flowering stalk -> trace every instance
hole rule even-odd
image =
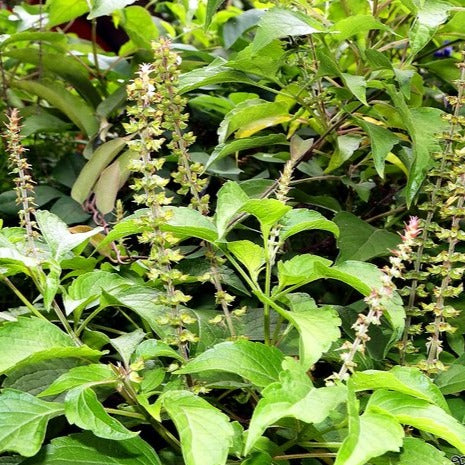
[[[6,130],[4,135],[7,143],[7,151],[9,155],[9,160],[12,171],[16,176],[14,179],[15,185],[15,189],[17,196],[16,203],[22,206],[19,212],[20,225],[25,228],[28,245],[27,253],[37,259],[37,251],[34,240],[38,234],[36,230],[36,224],[33,217],[35,211],[34,204],[34,182],[30,174],[29,174],[31,167],[24,155],[26,150],[22,144],[20,133],[21,127],[20,123],[21,119],[18,109],[13,108],[7,116]]]
[[[171,149],[172,154],[176,156],[178,161],[178,169],[170,175],[181,186],[176,192],[182,195],[190,194],[191,198],[190,202],[192,207],[196,209],[203,215],[209,215],[209,195],[203,193],[209,179],[202,177],[204,166],[199,163],[193,163],[190,157],[188,149],[196,139],[191,132],[185,132],[189,115],[184,111],[188,101],[180,95],[177,88],[179,76],[179,56],[170,49],[170,42],[162,38],[155,46],[155,50],[163,57],[162,69],[169,70],[169,76],[165,73],[163,77],[165,84],[162,89],[162,103],[159,107],[164,114],[163,128],[172,133],[172,138],[167,147]],[[229,308],[235,298],[224,290],[221,282],[220,267],[223,262],[213,249],[210,243],[205,244],[206,256],[210,263],[210,271],[207,277],[215,287],[216,291],[215,296],[217,304],[221,306],[231,336],[236,336]]]
[[[134,195],[134,202],[148,207],[148,213],[138,219],[144,229],[139,238],[140,242],[151,245],[147,262],[149,279],[161,281],[166,293],[157,299],[157,303],[171,308],[171,314],[166,316],[162,322],[176,328],[176,336],[166,342],[179,346],[184,357],[188,358],[186,342],[197,340],[195,336],[184,328],[184,324],[191,323],[192,318],[186,313],[181,313],[180,306],[192,298],[175,287],[174,282],[183,281],[188,277],[171,266],[184,258],[180,251],[174,247],[178,241],[172,233],[163,231],[162,227],[172,217],[172,212],[168,207],[171,203],[172,199],[166,195],[165,188],[169,181],[158,174],[165,163],[164,157],[153,158],[151,154],[159,152],[164,142],[162,135],[169,125],[166,119],[166,82],[170,80],[171,73],[176,74],[176,64],[166,59],[169,53],[162,47],[155,49],[154,63],[141,65],[136,78],[128,87],[128,98],[136,104],[128,109],[130,120],[124,129],[134,137],[129,143],[130,148],[140,154],[140,159],[132,163],[132,171],[140,173],[141,177],[135,179],[132,188],[138,193]]]
[[[417,333],[419,325],[410,326],[412,317],[421,314],[415,305],[417,298],[431,298],[421,303],[423,313],[430,312],[433,317],[433,322],[426,325],[426,330],[429,334],[427,345],[427,359],[420,362],[419,367],[430,374],[445,369],[438,357],[443,350],[441,338],[444,332],[452,333],[456,330],[445,320],[457,316],[459,312],[450,305],[445,305],[445,299],[457,297],[462,291],[461,281],[465,268],[459,264],[465,261],[464,255],[455,252],[458,242],[465,239],[459,227],[460,221],[465,218],[464,200],[465,190],[465,171],[463,167],[465,159],[465,150],[456,150],[457,145],[463,146],[464,138],[465,118],[460,114],[465,102],[465,51],[462,62],[457,65],[461,71],[460,79],[456,81],[458,91],[457,96],[446,97],[448,102],[452,107],[452,113],[443,116],[450,124],[449,130],[438,137],[444,141],[443,150],[435,155],[439,166],[429,172],[430,178],[424,189],[431,194],[429,201],[420,207],[427,211],[424,227],[412,274],[413,279],[410,289],[407,311],[408,316],[401,346],[401,363],[405,363],[405,353],[413,351],[408,335]],[[436,277],[440,279],[431,294],[424,284],[418,282],[427,278],[430,284]],[[441,245],[445,240],[448,248],[443,251]],[[444,222],[449,222],[449,228],[444,227]],[[440,220],[440,224],[434,221],[435,216]]]
[[[405,268],[405,263],[411,261],[413,249],[417,237],[420,233],[419,221],[417,217],[411,217],[409,223],[406,225],[404,233],[401,237],[402,241],[396,249],[392,251],[392,255],[389,259],[391,265],[383,268],[382,283],[382,287],[372,289],[371,293],[364,299],[368,306],[369,310],[368,315],[360,314],[352,327],[355,331],[355,338],[353,342],[347,341],[341,347],[342,352],[341,357],[343,363],[339,372],[334,374],[328,378],[329,384],[334,380],[347,380],[349,376],[349,372],[353,372],[356,367],[354,359],[357,352],[364,353],[366,348],[366,344],[370,339],[368,332],[370,325],[380,325],[382,316],[385,309],[385,299],[391,297],[396,288],[393,279],[402,279]]]

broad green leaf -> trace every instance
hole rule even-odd
[[[438,27],[447,21],[452,5],[447,2],[439,0],[426,0],[417,11],[417,17],[409,33],[410,45],[410,54],[411,60],[421,50],[422,50],[433,37]]]
[[[281,418],[292,417],[307,423],[321,423],[340,404],[346,401],[346,390],[344,386],[337,386],[317,388],[313,388],[302,398],[296,401],[289,396],[290,386],[280,386],[278,382],[268,386],[263,393],[265,402],[259,401],[254,411],[247,438],[246,450],[250,450],[254,443],[267,427],[270,426]],[[275,388],[274,384],[278,384]]]
[[[135,2],[135,0],[94,0],[93,4],[87,19],[93,19],[102,16],[110,15],[112,13],[116,10],[121,9]]]
[[[307,294],[290,294],[288,297],[292,311],[286,313],[286,318],[295,326],[299,333],[299,350],[300,362],[305,369],[309,369],[320,359],[321,355],[328,351],[333,343],[340,337],[340,329],[341,321],[336,310],[329,306],[317,307]]]
[[[280,222],[282,226],[280,233],[280,239],[285,240],[290,237],[303,231],[311,230],[315,229],[328,231],[338,237],[339,233],[339,228],[335,223],[327,219],[318,212],[306,209],[293,209],[283,216]]]
[[[92,109],[79,97],[73,94],[55,80],[54,82],[46,81],[38,82],[34,81],[22,80],[11,83],[12,86],[33,94],[48,101],[51,105],[59,110],[63,113],[82,131],[89,137],[93,136],[98,131],[98,122]]]
[[[110,416],[99,401],[95,393],[91,388],[81,387],[77,387],[68,392],[65,399],[65,414],[69,423],[74,424],[83,429],[92,431],[97,437],[106,439],[119,440],[129,439],[137,435],[138,433],[130,431],[123,426],[120,422]]]
[[[440,437],[454,446],[463,454],[465,453],[465,426],[461,424],[453,417],[447,413],[441,408],[422,399],[416,398],[402,393],[383,390],[377,390],[371,397],[366,409],[378,412],[384,412],[395,418],[401,423],[409,425],[413,427]]]
[[[278,269],[279,289],[293,285],[302,285],[325,276],[325,274],[321,272],[321,268],[316,268],[317,264],[321,263],[324,267],[323,269],[331,265],[331,261],[319,256],[310,254],[302,254],[296,256],[291,259],[284,262],[279,261],[277,265]]]
[[[0,353],[3,355],[0,358],[0,373],[3,373],[12,368],[18,363],[32,355],[38,353],[52,349],[65,348],[72,348],[76,349],[71,338],[56,326],[44,320],[33,317],[28,318],[20,317],[14,322],[9,322],[3,323],[0,327]],[[51,354],[49,358],[53,358]]]
[[[414,464],[431,465],[450,465],[451,461],[445,457],[445,453],[437,449],[433,446],[418,438],[410,437],[406,437],[404,440],[401,453],[398,462],[395,463],[398,465],[410,465]]]
[[[57,32],[36,32],[27,31],[23,32],[18,32],[1,41],[0,44],[0,50],[5,48],[12,43],[21,42],[39,41],[53,43],[60,43],[58,42],[66,43],[66,38],[61,33]]]
[[[445,395],[450,394],[455,394],[461,392],[465,390],[465,366],[459,363],[454,363],[445,371],[438,374],[435,379],[435,383],[439,388],[441,392]]]
[[[223,25],[222,36],[224,43],[224,47],[227,49],[231,48],[244,33],[256,25],[265,12],[263,9],[257,9],[253,8],[242,12],[241,14],[230,19]]]
[[[120,355],[122,359],[125,366],[128,367],[130,363],[130,359],[137,347],[145,337],[145,333],[139,328],[132,332],[124,334],[116,338],[110,339],[111,344],[117,351]]]
[[[360,102],[364,104],[364,105],[368,105],[366,98],[366,90],[367,84],[365,78],[362,76],[354,75],[347,73],[342,73],[341,76],[346,86]]]
[[[99,270],[94,270],[90,272],[82,274],[73,280],[63,297],[64,305],[68,315],[80,307],[87,308],[97,304],[100,296],[103,290],[109,292],[125,284],[131,283],[116,273],[111,273],[107,271]]]
[[[215,218],[215,222],[218,232],[218,236],[221,240],[225,234],[228,228],[228,224],[235,215],[240,211],[243,206],[249,199],[247,195],[237,183],[232,181],[227,181],[217,193],[217,202]]]
[[[71,193],[71,197],[78,202],[82,203],[87,199],[99,177],[103,171],[123,148],[126,144],[126,141],[122,138],[117,138],[106,142],[99,146],[92,155],[90,159],[83,168],[73,186]]]
[[[182,238],[193,237],[213,242],[218,238],[218,234],[216,228],[211,220],[196,210],[186,207],[169,207],[168,209],[172,212],[172,216],[167,223],[162,225],[162,230],[171,231]]]
[[[48,444],[38,456],[25,462],[24,465],[135,465],[162,465],[154,449],[144,441],[138,437],[121,441],[106,440],[95,436],[88,432],[52,439],[50,446]]]
[[[101,232],[104,229],[99,227],[87,232],[71,234],[68,229],[67,225],[59,218],[55,215],[45,210],[38,210],[35,216],[42,235],[50,249],[53,259],[59,262],[73,249],[91,237]]]
[[[337,22],[331,27],[330,31],[334,32],[333,37],[340,41],[346,40],[348,38],[358,34],[364,34],[370,30],[389,30],[389,27],[379,21],[371,15],[352,15]]]
[[[294,37],[316,33],[323,32],[323,26],[319,24],[315,21],[311,21],[309,17],[297,11],[288,10],[283,8],[274,7],[263,15],[258,24],[257,32],[253,42],[253,52],[257,53],[259,51],[273,40],[290,36]]]
[[[225,465],[234,434],[234,431],[228,417],[203,399],[188,391],[168,391],[161,396],[159,401],[163,406],[174,423],[179,434],[182,448],[183,457],[186,465]]]
[[[404,435],[403,427],[392,416],[387,413],[373,412],[366,412],[360,417],[358,429],[350,430],[349,434],[339,450],[336,458],[335,465],[365,465],[372,458],[380,456],[389,451],[397,452],[401,448]]]
[[[245,73],[227,68],[227,61],[222,58],[217,58],[207,66],[190,71],[180,76],[178,90],[182,94],[198,88],[215,84],[237,82],[243,84],[256,85],[256,82],[248,77]]]
[[[393,249],[399,244],[400,240],[399,236],[383,229],[377,229],[359,218],[359,217],[348,212],[340,212],[334,218],[334,222],[338,225],[340,232],[337,243],[339,249],[338,262],[343,262],[347,260],[352,260],[367,261],[375,257],[389,255],[391,249]]]
[[[154,303],[155,298],[158,296],[159,292],[151,287],[131,284],[125,284],[114,289],[107,293],[104,290],[101,300],[101,305],[106,306],[122,306],[130,309],[146,321],[161,339],[166,335],[166,328],[159,324],[159,319],[166,314],[167,308],[161,305]]]
[[[254,410],[247,435],[244,453],[246,456],[267,428],[283,418],[290,417],[309,423],[321,423],[338,405],[346,400],[346,390],[344,386],[330,387],[315,389],[304,369],[290,359],[283,361],[283,370],[280,374],[280,380],[267,386],[262,392],[263,397],[258,403]]]
[[[358,136],[348,134],[348,135],[337,136],[337,149],[331,157],[329,164],[325,171],[327,173],[331,172],[340,166],[345,162],[351,158],[354,153],[359,147],[362,139]]]
[[[159,37],[159,32],[149,12],[141,6],[129,6],[118,12],[121,19],[121,24],[132,42],[134,44],[139,48],[151,49],[151,42]],[[106,7],[109,0],[102,0],[102,6]]]
[[[215,13],[218,9],[224,2],[224,0],[208,0],[207,3],[206,14],[205,18],[204,27],[206,30],[210,26],[212,19]]]
[[[291,207],[276,199],[250,199],[243,205],[242,210],[256,217],[259,221],[264,238],[267,238],[270,231],[273,225],[277,224],[282,217],[291,210]]]
[[[418,368],[410,367],[395,366],[390,371],[369,370],[354,373],[352,377],[352,382],[356,391],[366,390],[387,389],[410,395],[427,401],[435,404],[447,411],[450,411],[446,402],[438,387],[424,374]]]
[[[206,170],[215,162],[222,159],[227,156],[243,150],[260,147],[279,145],[289,145],[285,135],[281,134],[271,134],[271,135],[251,137],[220,144],[214,149],[206,165]]]
[[[12,452],[16,452],[26,457],[30,457],[36,454],[39,450],[45,437],[47,425],[49,420],[55,417],[63,414],[63,408],[61,404],[52,402],[46,402],[35,397],[27,393],[10,389],[5,389],[0,396],[0,452],[8,451]]]
[[[395,144],[399,143],[399,139],[390,131],[384,127],[379,125],[367,122],[361,119],[356,119],[357,122],[368,135],[370,139],[373,159],[375,167],[380,177],[384,179],[384,169],[386,157],[391,151]]]
[[[245,266],[253,280],[256,280],[261,269],[265,262],[265,250],[260,246],[248,240],[242,240],[240,241],[228,242],[227,246],[229,250],[239,261],[239,262]]]
[[[412,140],[413,156],[413,162],[409,174],[408,183],[406,189],[406,196],[408,205],[410,205],[421,186],[427,174],[433,163],[431,154],[439,150],[439,139],[435,136],[446,130],[448,125],[441,116],[443,112],[436,108],[425,107],[413,109],[409,109],[402,94],[391,88],[388,91],[403,122]]]
[[[273,126],[289,120],[288,103],[279,101],[271,102],[260,99],[248,99],[238,105],[226,115],[218,130],[219,138],[219,143],[224,143],[227,138],[236,131],[241,131],[236,134],[236,138],[247,138],[256,132],[267,127]]]
[[[255,343],[243,340],[232,342],[223,342],[204,352],[194,359],[189,362],[176,373],[183,374],[198,373],[208,371],[220,371],[237,374],[259,387],[264,387],[278,379],[282,361],[285,357],[278,349],[259,343]]]
[[[99,364],[91,364],[72,368],[67,372],[58,377],[50,386],[39,394],[39,397],[43,397],[56,395],[83,385],[100,383],[105,382],[117,382],[117,376],[107,365]]]
[[[48,22],[47,26],[50,28],[73,20],[89,11],[89,2],[86,0],[47,0]]]
[[[9,388],[18,390],[40,397],[42,392],[48,388],[52,384],[62,375],[72,369],[82,365],[86,362],[75,358],[70,358],[56,359],[45,360],[32,364],[25,365],[19,369],[14,369],[9,372],[3,383],[3,388]],[[50,395],[56,398],[48,400],[57,401],[55,394]]]
[[[160,341],[156,339],[148,339],[150,340],[143,341],[136,349],[132,357],[135,361],[139,359],[147,360],[154,359],[161,357],[167,357],[175,359],[184,362],[185,360],[179,353],[167,344]]]
[[[85,66],[74,59],[62,53],[48,53],[35,48],[19,48],[8,51],[4,55],[26,63],[30,63],[37,66],[41,66],[47,71],[59,76],[72,85],[81,96],[93,106],[98,105],[101,99],[96,89],[89,78],[89,73]],[[57,34],[55,33],[42,33],[45,34]],[[35,39],[40,41],[40,36]]]

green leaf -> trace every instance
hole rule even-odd
[[[146,321],[149,325],[161,339],[166,335],[166,329],[158,321],[162,316],[166,315],[166,307],[154,303],[155,298],[158,296],[159,292],[151,287],[131,284],[125,284],[114,289],[107,293],[103,290],[103,295],[101,299],[101,305],[106,306],[123,306],[130,309]]]
[[[328,231],[332,233],[338,238],[339,233],[339,228],[335,223],[327,219],[318,212],[306,209],[291,209],[281,220],[282,227],[280,233],[280,239],[283,241],[290,237],[303,231],[311,230],[315,229]]]
[[[46,402],[35,397],[27,393],[10,389],[5,389],[0,396],[0,452],[10,451],[11,452],[16,452],[26,457],[30,457],[36,454],[39,450],[45,437],[47,425],[49,420],[55,417],[63,414],[63,408],[61,404],[52,402]]]
[[[9,372],[6,378],[3,382],[3,387],[6,388],[16,389],[30,394],[36,396],[41,397],[41,393],[57,380],[59,377],[75,367],[80,366],[86,362],[75,358],[69,358],[57,359],[44,360],[33,364],[25,365],[18,369],[14,369]],[[53,393],[51,396],[57,397]],[[48,399],[57,401],[57,399]]]
[[[397,144],[400,140],[390,131],[382,126],[367,122],[361,119],[356,119],[357,122],[368,135],[370,139],[373,159],[375,167],[380,177],[384,179],[384,172],[385,160],[387,156],[391,151],[395,144]]]
[[[131,40],[137,47],[150,50],[151,46],[151,41],[157,39],[159,35],[159,32],[149,12],[141,6],[130,6],[121,10],[121,24]],[[102,1],[106,8],[108,0]]]
[[[186,207],[168,207],[169,211],[171,211],[173,215],[168,222],[162,225],[162,229],[166,231],[171,231],[182,238],[193,237],[213,242],[218,238],[218,234],[216,228],[209,218],[206,217],[196,210]]]
[[[351,15],[337,22],[331,27],[330,31],[334,33],[332,37],[334,37],[338,40],[341,41],[348,39],[348,38],[358,34],[363,34],[366,36],[365,32],[372,30],[389,30],[389,27],[379,21],[371,15]]]
[[[279,261],[277,265],[278,269],[279,289],[293,285],[302,285],[325,276],[325,274],[321,272],[321,268],[316,268],[317,264],[321,264],[325,267],[331,265],[331,261],[319,256],[310,254],[302,254],[296,256],[291,259],[284,262]]]
[[[81,96],[93,106],[98,105],[101,99],[96,89],[89,78],[89,73],[85,66],[76,60],[62,53],[49,53],[33,48],[19,48],[8,51],[3,55],[11,57],[25,63],[30,63],[41,67],[47,71],[59,76],[72,85]],[[45,34],[57,34],[55,33],[42,33]],[[40,36],[35,38],[40,41]]]
[[[262,129],[289,121],[291,118],[288,111],[288,103],[280,101],[270,102],[260,99],[249,99],[240,103],[227,114],[221,124],[218,130],[219,142],[224,143],[227,138],[232,134],[237,131],[236,138],[247,138]]]
[[[450,394],[455,394],[461,392],[465,390],[465,366],[458,363],[454,363],[445,371],[438,374],[435,379],[435,383],[439,388],[441,392],[445,395]]]
[[[82,169],[78,177],[74,183],[71,193],[71,197],[79,203],[83,203],[91,193],[92,189],[103,171],[123,148],[126,144],[126,140],[122,138],[117,138],[106,142],[99,146],[93,153],[90,159]]]
[[[380,456],[389,451],[399,452],[404,435],[403,427],[391,416],[387,413],[371,412],[366,412],[360,417],[358,428],[350,430],[349,434],[339,450],[336,458],[335,465],[365,465],[372,458]]]
[[[160,401],[175,425],[180,437],[183,456],[186,465],[225,465],[234,434],[234,430],[227,416],[201,398],[188,391],[169,391],[160,396]]]
[[[90,20],[102,16],[110,15],[112,13],[116,10],[121,9],[135,2],[135,0],[94,0],[92,7],[89,14],[86,19]]]
[[[272,227],[287,213],[291,210],[290,206],[286,205],[280,201],[275,199],[251,199],[246,202],[242,208],[242,210],[256,217],[259,221],[264,238],[267,238]]]
[[[73,20],[89,11],[89,3],[85,0],[47,0],[48,20],[47,26],[50,28]]]
[[[290,417],[309,423],[320,423],[341,403],[346,400],[346,386],[323,387],[318,389],[314,388],[305,370],[288,358],[283,363],[284,370],[280,374],[280,381],[271,384],[262,391],[262,397],[255,408],[247,434],[244,455],[249,453],[257,441],[267,428],[283,418]]]
[[[130,363],[130,359],[137,347],[144,338],[146,334],[139,328],[132,332],[124,334],[116,338],[110,340],[111,345],[115,348],[120,355],[122,359],[125,366],[128,367]]]
[[[447,21],[452,6],[450,3],[439,0],[429,0],[422,3],[417,12],[417,17],[409,32],[410,52],[410,59],[412,60],[419,51],[422,50],[433,37],[438,27]]]
[[[352,260],[367,261],[375,257],[390,255],[390,250],[394,249],[399,244],[400,240],[399,236],[383,229],[377,229],[349,212],[340,212],[334,217],[334,221],[338,226],[341,232],[337,244],[339,249],[338,262],[343,262],[347,260]]]
[[[42,235],[50,249],[53,258],[59,262],[73,249],[91,237],[101,232],[104,229],[99,227],[84,233],[77,233],[73,234],[69,232],[66,224],[55,215],[47,211],[42,210],[38,210],[35,215],[39,227]]]
[[[117,159],[102,171],[98,180],[95,185],[93,190],[95,194],[96,204],[99,211],[103,214],[109,214],[115,207],[117,196],[120,189],[126,182],[130,174],[128,167],[132,161],[139,158],[139,154],[135,151],[127,150],[120,155]]]
[[[371,397],[367,406],[367,410],[372,410],[378,412],[384,412],[395,418],[401,423],[409,425],[413,427],[440,437],[454,446],[463,454],[465,453],[465,426],[461,424],[454,418],[441,408],[426,401],[402,393],[383,390],[377,390]]]
[[[167,344],[155,339],[148,339],[150,340],[143,341],[136,349],[133,355],[133,360],[143,359],[144,361],[161,357],[167,357],[175,359],[184,362],[185,360],[179,353]]]
[[[289,36],[293,37],[323,32],[323,27],[315,21],[311,21],[309,17],[297,11],[288,10],[283,8],[274,7],[265,13],[260,20],[258,24],[258,29],[252,45],[252,50],[256,53],[259,51],[273,40]]]
[[[224,0],[208,0],[207,3],[205,20],[204,25],[205,30],[207,30],[211,23],[213,17],[215,13],[218,9],[224,2]]]
[[[362,76],[354,75],[346,73],[340,73],[345,85],[359,101],[365,105],[368,105],[366,98],[366,90],[367,84],[365,78]]]
[[[445,457],[445,453],[437,449],[433,446],[425,442],[421,439],[412,437],[406,437],[404,440],[402,450],[397,465],[410,465],[414,464],[431,465],[450,465],[451,461]]]
[[[395,366],[389,371],[368,370],[354,373],[351,379],[356,391],[364,390],[387,389],[410,395],[427,401],[435,404],[447,411],[449,411],[447,403],[438,387],[423,373],[418,368],[410,367]]]
[[[65,399],[65,414],[69,422],[85,430],[90,430],[98,437],[106,439],[119,440],[130,439],[138,434],[127,429],[118,421],[107,414],[103,406],[99,401],[95,393],[91,388],[81,387],[77,387],[68,392]]]
[[[31,356],[43,354],[48,358],[54,358],[54,353],[62,358],[65,351],[60,353],[59,349],[67,349],[67,352],[71,352],[69,356],[73,357],[72,353],[80,354],[79,348],[75,346],[71,338],[56,326],[44,320],[33,317],[28,318],[20,317],[14,322],[4,322],[0,328],[0,352],[3,354],[0,358],[0,373],[4,373]]]
[[[220,189],[217,194],[217,202],[215,218],[215,222],[218,232],[218,236],[221,240],[226,233],[228,228],[228,224],[236,214],[240,211],[243,206],[249,199],[247,195],[236,182],[228,181]]]
[[[281,134],[271,134],[271,135],[251,137],[220,144],[216,147],[210,156],[206,165],[207,170],[211,165],[229,155],[244,150],[260,147],[279,145],[289,145],[285,135]]]
[[[199,373],[207,371],[220,371],[237,374],[259,387],[263,387],[278,379],[282,361],[285,357],[278,349],[259,343],[255,343],[243,340],[232,342],[223,342],[204,352],[194,359],[188,362],[184,367],[176,372],[182,374]]]
[[[261,269],[265,262],[265,250],[260,246],[248,240],[243,240],[241,241],[228,242],[227,246],[229,250],[239,261],[242,264],[246,267],[250,275],[255,282]]]
[[[410,205],[421,186],[427,174],[433,163],[431,154],[440,149],[439,140],[436,136],[446,130],[448,125],[442,117],[443,112],[436,108],[425,107],[413,109],[409,109],[402,94],[391,88],[388,90],[398,112],[412,140],[413,156],[413,162],[409,173],[409,177],[406,189],[407,204]]]
[[[307,294],[298,293],[287,295],[292,311],[286,313],[286,318],[295,326],[298,331],[300,336],[299,343],[299,350],[300,362],[305,369],[310,369],[331,346],[340,336],[339,326],[341,325],[341,321],[336,310],[329,306],[317,307]]]
[[[183,94],[200,87],[215,84],[237,82],[243,84],[256,85],[256,82],[248,77],[245,73],[233,70],[226,67],[227,61],[222,58],[217,58],[207,66],[193,70],[181,75],[179,81],[178,89],[181,94]]]
[[[86,432],[53,439],[50,445],[46,446],[40,454],[32,459],[25,462],[23,465],[104,465],[162,465],[158,457],[153,448],[144,441],[138,437],[122,441],[106,440],[95,436],[90,433]]]
[[[330,161],[327,168],[326,167],[325,173],[328,173],[334,170],[340,166],[346,161],[350,159],[354,153],[359,148],[361,140],[360,136],[352,135],[348,134],[348,135],[337,136],[337,149],[331,157]]]
[[[100,383],[108,381],[114,381],[116,384],[117,377],[113,371],[107,365],[99,364],[89,364],[91,365],[80,366],[72,368],[67,372],[58,377],[50,386],[39,394],[39,397],[43,397],[56,395],[83,385]]]
[[[82,131],[86,133],[88,137],[93,136],[98,130],[98,122],[91,107],[90,107],[79,97],[73,94],[60,84],[56,80],[52,82],[46,81],[39,82],[33,81],[22,80],[10,83],[12,86],[33,94],[48,101],[52,105],[63,113]]]

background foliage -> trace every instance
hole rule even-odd
[[[0,464],[30,464],[225,465],[305,464],[370,465],[445,464],[465,451],[465,374],[462,306],[464,167],[465,1],[461,0],[235,1],[48,0],[42,6],[20,2],[0,11],[0,66],[3,119],[7,126],[0,164],[0,277],[2,284],[0,319]],[[414,220],[399,238],[410,214],[422,217],[420,227]]]

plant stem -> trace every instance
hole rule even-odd
[[[296,459],[313,458],[332,457],[336,457],[338,453],[326,452],[316,452],[314,453],[310,453],[294,454],[275,456],[274,455],[273,460],[292,460]]]
[[[37,317],[46,321],[48,321],[49,320],[34,307],[34,306],[21,292],[7,277],[0,274],[0,278],[16,295],[33,314]]]

